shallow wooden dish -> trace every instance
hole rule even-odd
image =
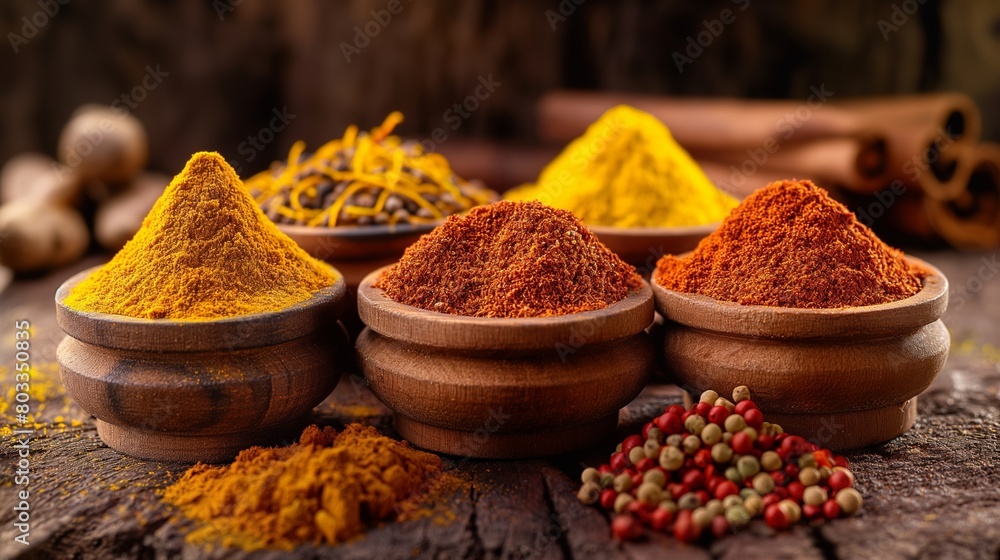
[[[402,224],[397,226],[381,225],[365,226],[313,227],[297,225],[278,225],[279,229],[291,238],[310,255],[333,265],[342,273],[347,285],[347,297],[341,319],[354,338],[364,326],[358,316],[356,295],[359,284],[372,271],[397,262],[408,246],[418,240],[420,236],[433,230],[439,223],[427,224]]]
[[[652,293],[647,283],[623,300],[604,309],[556,317],[512,319],[476,318],[433,312],[398,303],[373,286],[382,269],[367,276],[359,289],[359,312],[367,327],[357,339],[358,360],[373,392],[396,413],[396,426],[402,436],[416,445],[439,452],[478,458],[518,458],[554,455],[589,447],[611,436],[616,428],[619,410],[643,389],[653,364],[653,347],[645,330],[653,320]]]
[[[694,249],[701,240],[713,232],[719,224],[715,223],[706,225],[665,228],[623,228],[607,226],[587,226],[601,241],[624,260],[647,274],[655,270],[657,261],[665,254],[680,254]]]
[[[304,426],[310,410],[332,391],[340,376],[341,366],[350,359],[348,339],[337,319],[346,291],[343,278],[302,303],[281,311],[206,321],[149,320],[70,309],[62,303],[72,288],[96,268],[72,276],[56,293],[57,320],[67,335],[57,349],[61,378],[70,395],[89,413],[96,416],[99,436],[111,447],[133,456],[156,460],[220,462],[232,459],[240,450],[253,445],[270,445],[293,436]]]
[[[909,298],[887,304],[841,309],[801,309],[743,305],[665,289],[652,279],[657,311],[666,318],[663,349],[666,369],[674,382],[693,393],[710,388],[727,395],[737,385],[748,385],[757,405],[786,429],[836,449],[864,446],[892,439],[911,427],[915,419],[915,397],[927,388],[945,364],[950,344],[949,333],[940,319],[947,305],[948,281],[937,269],[920,259],[908,258],[929,271],[921,291]],[[815,433],[822,426],[827,426],[826,434]]]

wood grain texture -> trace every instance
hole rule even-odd
[[[789,430],[838,450],[867,445],[894,438],[913,426],[916,405],[908,402],[929,387],[945,364],[950,346],[949,332],[940,318],[947,306],[948,282],[942,273],[924,261],[910,259],[930,272],[920,292],[908,298],[887,304],[841,309],[800,309],[742,305],[668,290],[652,280],[658,311],[667,319],[663,327],[663,360],[668,377],[694,394],[710,388],[727,395],[739,384],[751,387],[754,400],[766,415],[778,414],[789,424]]]
[[[515,458],[547,456],[581,450],[607,438],[614,431],[619,409],[633,399],[645,385],[653,366],[653,347],[645,330],[652,321],[652,294],[647,283],[621,301],[599,310],[545,318],[474,318],[429,311],[397,303],[372,286],[381,271],[375,271],[359,287],[359,312],[368,325],[356,342],[359,364],[372,391],[397,414],[397,430],[415,445],[443,453],[482,458]]]
[[[92,419],[72,403],[65,407],[53,396],[37,418],[42,424],[31,443],[32,477],[31,547],[14,546],[13,510],[18,486],[0,485],[0,554],[12,559],[119,558],[297,559],[302,558],[387,559],[534,558],[533,536],[546,535],[545,546],[558,548],[566,558],[661,558],[780,559],[997,558],[1000,553],[1000,472],[994,467],[1000,450],[1000,374],[996,323],[1000,318],[1000,283],[994,279],[975,292],[956,292],[945,318],[955,342],[944,370],[918,399],[919,418],[911,430],[889,442],[847,453],[866,503],[861,516],[776,534],[758,521],[739,533],[709,544],[680,545],[665,536],[624,544],[611,539],[606,513],[576,501],[580,470],[607,460],[613,440],[582,452],[529,463],[460,460],[444,457],[448,470],[474,482],[434,502],[450,513],[447,520],[427,518],[371,528],[363,539],[335,547],[302,546],[294,551],[266,551],[250,554],[240,550],[185,543],[184,536],[195,526],[161,503],[155,491],[178,479],[186,465],[131,458],[105,446],[98,436]],[[52,293],[71,271],[26,281],[17,279],[0,299],[0,336],[9,342],[13,320],[30,319],[34,328],[32,358],[39,367],[55,359],[56,346],[63,336],[52,311]],[[380,404],[357,373],[346,376],[329,399],[312,411],[311,421],[339,428],[352,420],[371,424],[392,435],[392,412]],[[642,424],[682,397],[677,387],[651,385],[622,411],[619,438],[636,431]],[[992,254],[937,253],[928,256],[958,287],[965,284]],[[0,442],[0,477],[9,480],[14,476],[18,451],[7,437]],[[509,500],[480,503],[488,488],[505,485]],[[12,363],[13,345],[0,342],[0,362]],[[542,497],[529,488],[536,469],[544,480]],[[57,415],[83,422],[78,428],[56,422]],[[531,512],[531,523],[512,529],[525,512]],[[0,372],[4,384],[13,380],[12,371]],[[483,531],[491,543],[507,543],[486,550]]]
[[[87,343],[107,348],[153,352],[185,352],[224,351],[260,347],[296,339],[332,327],[343,308],[346,285],[343,277],[339,276],[333,285],[317,292],[309,299],[281,311],[260,313],[213,320],[195,320],[143,319],[102,313],[82,311],[66,306],[63,301],[72,288],[99,267],[95,267],[73,275],[56,290],[56,317],[60,327],[70,336]]]
[[[500,351],[504,353],[547,350],[553,352],[564,347],[570,350],[588,345],[612,341],[631,336],[646,329],[654,319],[652,291],[645,280],[639,289],[631,291],[626,298],[601,309],[558,316],[523,318],[492,318],[463,316],[430,311],[397,302],[373,286],[384,269],[378,269],[363,280],[358,292],[359,314],[369,328],[384,336],[404,343],[433,348],[443,348],[452,351]]]

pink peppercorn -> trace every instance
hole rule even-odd
[[[723,406],[714,406],[708,411],[707,418],[709,422],[722,426],[724,425],[726,419],[730,414],[728,409]]]
[[[764,415],[759,409],[751,408],[742,414],[747,425],[756,429],[760,429],[764,421]],[[742,402],[748,402],[747,400]]]
[[[776,503],[766,507],[765,514],[765,521],[767,525],[774,529],[781,529],[786,528],[789,524],[789,520],[785,514]]]
[[[728,496],[739,494],[739,489],[733,481],[725,480],[717,485],[714,492],[714,497],[717,499],[722,500]]]
[[[616,472],[620,472],[632,465],[624,452],[616,452],[611,455],[610,460],[610,467]]]
[[[658,417],[655,422],[657,427],[661,433],[668,436],[679,433],[681,431],[683,424],[682,425],[681,417],[671,412],[669,412]]]
[[[852,486],[852,482],[849,475],[842,471],[834,471],[828,479],[828,484],[832,490],[837,491]]]
[[[650,516],[650,523],[653,529],[659,531],[663,531],[672,523],[674,515],[671,510],[664,508],[656,508]]]
[[[690,470],[685,473],[682,478],[682,483],[692,490],[701,490],[705,485],[706,478],[702,471],[696,470]]]
[[[612,521],[611,526],[613,534],[616,539],[624,541],[636,539],[643,535],[643,530],[639,522],[629,515],[616,515]]]
[[[601,492],[600,496],[599,501],[602,507],[607,510],[612,511],[614,508],[614,503],[616,499],[618,494],[615,490],[611,488],[607,488]]]
[[[730,445],[735,453],[742,455],[748,454],[752,451],[753,445],[753,441],[747,433],[741,431],[734,434],[730,442]],[[741,401],[745,403],[749,401]]]
[[[753,401],[749,400],[745,400],[739,402],[735,404],[734,413],[745,416],[745,414],[748,410],[757,408]]]
[[[822,508],[824,516],[828,519],[835,519],[841,516],[841,509],[839,505],[834,498],[830,498],[823,504]]]

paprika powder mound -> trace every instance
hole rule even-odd
[[[174,178],[145,219],[139,231],[110,261],[78,284],[63,301],[72,309],[150,319],[204,320],[280,310],[309,299],[313,293],[332,285],[339,275],[332,267],[311,257],[275,226],[258,207],[230,165],[218,153],[200,152],[192,156],[182,172]]]
[[[429,310],[458,315],[482,317],[544,317],[598,309],[621,300],[642,284],[634,269],[606,247],[570,212],[549,207],[537,202],[501,202],[473,208],[468,214],[450,217],[440,226],[408,248],[399,262],[383,273],[374,286],[383,290],[387,296],[401,303]]]
[[[351,424],[338,434],[330,427],[309,426],[302,434],[298,443],[286,447],[270,448],[252,447],[241,452],[232,464],[224,466],[196,464],[162,494],[164,501],[177,507],[188,517],[205,523],[187,535],[187,541],[198,543],[219,543],[244,549],[279,548],[290,550],[300,543],[333,544],[349,540],[361,534],[366,527],[396,517],[398,513],[412,516],[407,500],[419,497],[437,486],[442,473],[442,460],[435,455],[414,449],[407,444],[379,434],[373,427]]]
[[[772,183],[748,197],[726,219],[715,232],[703,240],[691,254],[683,257],[666,255],[657,264],[657,280],[660,285],[677,292],[693,293],[742,304],[802,308],[839,308],[882,304],[913,296],[922,288],[923,270],[905,260],[901,252],[886,245],[848,209],[811,182],[790,180]]]

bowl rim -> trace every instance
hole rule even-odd
[[[645,330],[655,320],[653,294],[648,282],[643,279],[640,288],[630,291],[625,298],[600,309],[546,317],[506,318],[473,317],[436,312],[397,302],[373,286],[380,275],[393,265],[388,265],[369,273],[361,282],[358,289],[358,309],[362,320],[368,328],[381,335],[402,342],[428,347],[458,350],[547,350],[564,348],[568,350],[586,345],[612,341],[635,335]]]
[[[885,336],[911,331],[940,319],[947,307],[949,285],[947,279],[941,271],[924,260],[906,255],[905,260],[927,271],[920,290],[912,296],[888,303],[849,308],[798,308],[740,304],[703,295],[679,292],[665,288],[658,283],[658,270],[653,272],[650,283],[654,293],[657,311],[666,319],[696,329],[734,335],[768,338],[792,338],[801,339],[860,335]]]
[[[628,238],[659,237],[676,237],[697,235],[706,237],[718,228],[721,222],[714,222],[708,224],[685,226],[661,227],[625,227],[585,224],[588,229],[600,238],[602,234],[606,236],[618,236]]]
[[[112,349],[153,352],[195,352],[244,349],[275,345],[311,334],[332,324],[340,315],[347,290],[344,276],[337,270],[337,278],[333,284],[316,292],[308,299],[281,310],[204,320],[149,319],[80,310],[65,306],[64,299],[77,284],[105,265],[101,264],[76,273],[60,285],[55,294],[56,314],[57,322],[66,334],[83,342]]]

